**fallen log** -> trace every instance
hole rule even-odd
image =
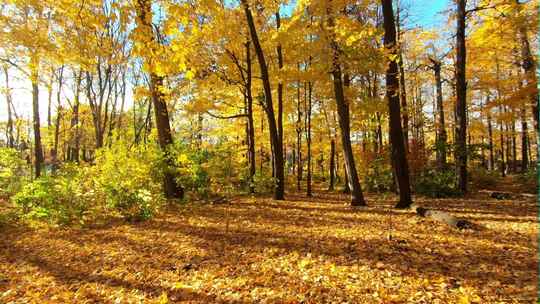
[[[526,193],[521,193],[507,192],[499,191],[483,190],[478,191],[481,193],[485,193],[487,194],[492,198],[500,200],[508,200],[514,198],[520,198],[527,199],[536,198],[536,194]]]
[[[479,227],[468,220],[458,218],[449,213],[442,211],[432,210],[416,205],[410,207],[415,211],[417,215],[437,221],[458,229],[473,229]]]

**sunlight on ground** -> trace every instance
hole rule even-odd
[[[322,194],[309,201],[305,197],[289,195],[284,203],[263,198],[239,198],[230,204],[192,206],[169,212],[153,220],[137,224],[118,223],[100,227],[81,229],[40,229],[6,228],[0,241],[0,302],[19,301],[97,303],[179,302],[212,303],[277,303],[365,303],[495,303],[530,302],[536,299],[537,265],[536,235],[537,231],[535,204],[531,201],[500,201],[481,197],[462,200],[420,200],[421,204],[447,211],[480,224],[484,228],[479,231],[460,231],[416,216],[409,211],[390,210],[394,202],[369,197],[367,209],[352,209],[345,204],[345,196]]]

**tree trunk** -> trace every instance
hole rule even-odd
[[[488,134],[489,157],[489,170],[493,170],[495,169],[494,156],[494,149],[493,132],[492,119],[491,112],[491,108],[488,108],[487,111]],[[489,102],[489,95],[487,98],[486,104],[490,103]]]
[[[406,152],[404,143],[401,123],[400,104],[398,94],[399,85],[397,76],[398,74],[398,66],[395,60],[390,60],[389,64],[386,71],[386,97],[388,102],[389,112],[389,126],[392,160],[399,188],[400,199],[395,208],[408,208],[412,203],[409,178],[408,165],[406,157]],[[382,0],[384,20],[384,30],[385,28],[384,42],[386,50],[390,52],[390,54],[395,55],[396,36],[392,4],[392,0]]]
[[[539,118],[538,106],[539,100],[538,89],[538,82],[536,68],[536,63],[533,56],[530,48],[530,44],[528,38],[526,26],[522,25],[519,28],[519,34],[521,42],[522,67],[524,71],[526,76],[527,86],[532,90],[529,96],[529,98],[531,105],[532,115],[534,119],[534,126],[538,136],[539,126],[538,122]],[[516,0],[516,3],[521,7],[519,0]]]
[[[330,154],[330,158],[329,179],[329,186],[328,190],[331,191],[335,190],[334,189],[335,177],[335,142],[334,138],[332,138],[330,144],[331,151]]]
[[[57,97],[56,95],[57,103],[57,115],[55,124],[54,143],[54,147],[52,151],[52,161],[54,166],[56,167],[57,165],[58,157],[57,159],[58,153],[58,146],[60,127],[61,119],[63,114],[62,110],[61,101],[61,92],[63,76],[63,67],[64,69],[63,65],[60,69],[58,79]]]
[[[172,168],[174,163],[168,147],[173,145],[173,140],[171,132],[168,112],[166,103],[161,88],[163,85],[163,77],[157,75],[153,72],[150,72],[150,85],[151,97],[154,108],[154,112],[158,136],[158,140],[160,147],[164,154],[167,167],[164,173],[164,193],[167,198],[183,198],[184,194],[184,190],[176,181],[177,174],[172,172]],[[147,0],[138,0],[138,7],[137,12],[140,25],[150,34],[151,43],[156,40],[152,31],[152,14],[151,1]],[[150,58],[148,63],[151,67],[153,64]]]
[[[456,141],[456,152],[455,154],[457,174],[457,188],[463,193],[467,193],[467,148],[466,144],[467,126],[467,111],[466,94],[467,90],[466,77],[466,56],[465,33],[466,5],[466,0],[457,0],[457,21],[456,44],[456,116],[457,120]]]
[[[39,101],[39,86],[38,88],[39,77],[37,68],[37,64],[32,70],[31,79],[32,84],[33,116],[34,145],[34,162],[35,176],[36,178],[40,177],[41,173],[41,169],[43,164],[44,159],[41,140],[40,124]]]
[[[297,83],[297,117],[296,124],[297,146],[297,175],[296,173],[297,181],[297,191],[301,191],[301,184],[303,172],[302,146],[302,140],[301,142],[302,137],[301,132],[302,134],[302,128],[301,124],[302,120],[302,115],[300,97],[300,80]]]
[[[528,147],[527,143],[528,137],[528,128],[525,105],[522,105],[521,112],[520,110],[521,118],[521,158],[522,160],[521,164],[522,168],[522,172],[526,172],[528,168],[529,162]]]
[[[308,84],[308,103],[306,111],[307,121],[307,178],[306,182],[307,186],[307,191],[306,193],[308,197],[312,197],[312,164],[311,141],[311,123],[312,101],[312,84],[310,81]]]
[[[7,145],[10,149],[15,147],[15,142],[13,132],[14,131],[13,124],[13,120],[11,108],[11,94],[9,82],[9,76],[8,67],[4,64],[3,69],[5,77],[5,96],[6,100],[7,118],[6,135],[7,141]]]
[[[273,153],[273,157],[275,166],[275,172],[276,184],[274,192],[274,199],[279,200],[284,200],[284,171],[283,150],[282,143],[279,139],[278,129],[276,123],[273,106],[271,91],[270,81],[268,73],[268,69],[262,48],[260,44],[252,14],[247,0],[241,0],[242,5],[243,5],[251,37],[259,64],[265,97],[264,109],[268,118],[270,138]]]
[[[408,129],[409,121],[407,103],[406,93],[406,89],[405,74],[403,64],[403,52],[401,46],[401,31],[399,2],[398,0],[397,19],[396,25],[397,27],[397,42],[399,45],[399,58],[398,62],[399,70],[399,98],[401,103],[401,107],[403,111],[402,116],[402,129],[405,148],[408,153],[409,150],[409,144],[408,140],[409,136],[409,127]]]
[[[277,141],[283,146],[283,84],[280,79],[278,82],[278,87],[277,91],[278,95],[278,114],[277,118],[278,136],[279,140]],[[283,66],[283,60],[282,47],[279,42],[276,49],[277,53],[279,73],[281,73]],[[276,22],[276,26],[278,31],[279,31],[281,24],[279,11],[275,12]],[[281,74],[279,78],[281,79]]]
[[[254,181],[254,177],[256,173],[256,166],[255,143],[255,135],[253,113],[253,107],[252,84],[252,73],[250,43],[249,40],[246,44],[246,90],[247,111],[248,127],[248,145],[249,165],[249,185],[250,193],[255,193]]]
[[[445,122],[443,103],[442,87],[441,72],[441,62],[437,60],[432,60],[435,79],[437,92],[437,102],[436,102],[438,117],[437,133],[436,154],[437,164],[439,169],[441,170],[446,167],[446,152],[447,136]]]
[[[348,102],[345,100],[344,85],[342,78],[341,66],[338,61],[337,54],[337,43],[333,42],[334,55],[332,72],[334,92],[336,100],[339,124],[346,171],[347,179],[347,185],[351,192],[351,206],[364,206],[366,205],[361,188],[356,169],[352,147],[350,136],[350,118]],[[348,83],[348,77],[346,76],[344,81]]]

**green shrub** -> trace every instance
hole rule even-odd
[[[436,170],[427,170],[422,172],[415,180],[414,189],[415,193],[423,195],[430,197],[438,198],[449,197],[460,195],[459,190],[455,188],[455,182],[456,178],[455,174],[453,170],[440,171]]]
[[[20,157],[19,152],[11,148],[0,148],[0,196],[8,197],[18,192],[27,181],[28,173],[26,162]]]
[[[115,147],[98,151],[96,158],[96,163],[93,168],[96,182],[96,191],[101,191],[104,195],[106,202],[106,207],[111,209],[117,212],[126,219],[131,221],[136,220],[145,220],[151,218],[163,203],[161,179],[161,175],[159,170],[160,154],[156,148],[148,147],[148,149],[129,149],[121,145]]]
[[[67,176],[62,175],[54,177],[46,176],[41,177],[25,185],[12,199],[15,205],[19,207],[23,217],[32,219],[43,220],[57,224],[69,224],[75,222],[82,222],[86,213],[90,207],[89,201],[82,197],[80,188],[81,176]]]

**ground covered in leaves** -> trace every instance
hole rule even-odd
[[[537,219],[534,199],[496,200],[483,193],[464,199],[417,199],[418,203],[468,219],[482,226],[480,231],[460,231],[415,215],[410,211],[393,210],[394,197],[368,196],[369,207],[352,209],[346,203],[346,197],[337,194],[321,193],[310,199],[300,195],[288,195],[286,201],[274,201],[268,198],[250,197],[237,198],[226,204],[190,204],[167,212],[150,221],[135,224],[118,221],[102,226],[79,228],[45,228],[3,227],[0,242],[0,303],[173,303],[178,302],[207,303],[530,303],[537,301]]]

